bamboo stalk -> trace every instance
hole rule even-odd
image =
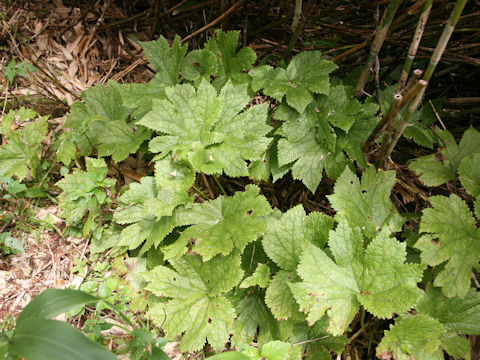
[[[384,136],[375,164],[377,168],[383,159],[385,155],[389,141],[393,135],[395,130],[395,125],[398,114],[400,110],[400,106],[402,102],[403,96],[398,93],[394,95],[392,103],[388,112],[386,116],[385,115],[386,121],[386,127]]]
[[[407,57],[404,64],[398,86],[398,91],[401,91],[405,85],[414,59],[424,33],[425,28],[432,6],[433,0],[426,0],[424,4],[423,10],[419,18],[415,32],[408,52]]]
[[[356,86],[354,92],[354,96],[359,97],[362,95],[364,88],[371,71],[373,65],[383,44],[383,43],[388,32],[394,16],[402,0],[391,0],[390,4],[384,13],[380,22],[380,25],[376,32],[375,37],[371,45],[370,52],[366,63],[362,73],[359,78]]]
[[[437,65],[440,60],[450,38],[454,30],[460,16],[466,4],[467,0],[457,0],[454,8],[437,44],[437,45],[432,55],[422,80],[428,83]],[[426,88],[426,84],[417,95],[410,105],[407,113],[398,128],[393,138],[386,151],[385,156],[390,156],[390,155],[406,128],[409,126],[412,115],[417,109],[423,97]]]

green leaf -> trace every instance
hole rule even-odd
[[[333,227],[333,219],[323,214],[314,212],[307,216],[302,205],[298,205],[284,213],[279,219],[271,218],[267,223],[267,229],[262,241],[263,248],[269,257],[282,269],[291,271],[296,269],[301,255],[306,243],[313,243],[323,247],[327,241],[329,232]]]
[[[169,154],[173,155],[175,159],[189,161],[196,171],[209,174],[225,172],[228,176],[248,176],[248,170],[246,161],[259,159],[272,140],[264,136],[272,129],[266,122],[268,110],[268,104],[257,105],[243,111],[249,100],[246,85],[235,86],[229,81],[218,94],[211,84],[203,79],[197,90],[189,84],[178,85],[166,89],[168,99],[157,101],[152,108],[138,123],[163,134],[151,140],[149,147],[151,152],[160,153],[159,157],[164,157]]]
[[[469,289],[467,295],[462,299],[458,297],[447,298],[442,294],[440,289],[429,285],[424,293],[420,298],[416,308],[420,312],[435,318],[441,322],[447,330],[453,332],[461,334],[469,334],[480,335],[480,294],[473,289]]]
[[[273,68],[267,65],[260,66],[250,71],[249,74],[252,78],[252,89],[255,91],[262,89],[264,93],[280,101],[285,97],[288,104],[298,111],[299,113],[303,113],[308,104],[313,100],[310,90],[316,94],[328,94],[330,89],[329,74],[338,67],[335,64],[327,60],[321,58],[321,51],[304,51],[294,56],[286,69],[280,68]]]
[[[72,174],[68,174],[61,180],[55,184],[62,189],[62,193],[58,196],[60,209],[59,215],[67,220],[67,224],[74,224],[80,222],[87,209],[91,212],[97,211],[100,205],[94,195],[100,191],[104,192],[104,188],[112,187],[114,183],[114,179],[105,179],[108,172],[107,165],[103,159],[96,159],[85,157],[87,167],[87,171],[83,171],[78,169]]]
[[[235,321],[233,329],[233,336],[232,340],[233,344],[238,345],[242,343],[249,344],[253,341],[258,332],[257,344],[261,347],[267,342],[279,338],[279,333],[278,324],[265,304],[263,292],[257,290],[253,292],[242,292],[237,296],[238,300],[235,306],[238,316]]]
[[[187,50],[187,44],[181,45],[179,36],[175,36],[173,43],[171,47],[166,39],[162,35],[160,38],[154,41],[144,42],[140,43],[148,60],[157,71],[160,82],[169,86],[179,84],[179,75],[182,63]]]
[[[250,357],[239,352],[233,351],[228,351],[222,353],[211,356],[209,359],[214,360],[248,360],[252,359]]]
[[[171,339],[183,333],[180,347],[182,351],[192,350],[191,351],[199,350],[204,346],[206,338],[212,347],[218,351],[223,348],[229,337],[230,330],[235,316],[235,310],[224,294],[237,285],[243,275],[240,265],[240,255],[237,251],[227,256],[217,256],[207,262],[203,262],[200,256],[192,255],[186,255],[177,261],[171,261],[174,270],[163,266],[158,266],[146,274],[145,278],[149,283],[147,290],[152,291],[155,295],[173,298],[167,302],[155,304],[151,309],[149,314],[157,325],[162,327],[165,331],[167,338]]]
[[[414,246],[421,250],[421,261],[431,266],[435,266],[447,262],[445,267],[435,278],[434,285],[442,288],[443,294],[449,297],[459,296],[461,298],[465,297],[470,287],[470,281],[472,268],[477,265],[480,257],[480,230],[476,228],[475,221],[470,210],[465,202],[455,194],[451,194],[450,197],[436,196],[430,198],[432,208],[425,209],[421,219],[419,231],[424,234]]]
[[[459,179],[467,192],[469,194],[474,197],[479,197],[480,193],[480,153],[476,153],[469,157],[465,157],[460,164],[458,172],[459,174]]]
[[[8,135],[8,142],[0,147],[0,176],[12,176],[16,175],[21,180],[25,178],[29,169],[33,177],[36,177],[36,170],[39,165],[42,152],[41,145],[47,133],[48,126],[46,117],[43,117],[27,125],[22,130],[17,130]]]
[[[415,172],[423,183],[428,186],[438,186],[443,184],[454,179],[455,175],[455,171],[451,167],[447,166],[447,162],[442,162],[441,159],[442,157],[436,154],[425,156],[414,159],[410,163],[409,168]]]
[[[81,305],[97,303],[100,299],[84,292],[79,290],[67,289],[46,289],[26,306],[18,317],[17,320],[17,325],[20,325],[24,321],[36,318],[41,319],[49,319],[59,314],[67,312]]]
[[[390,330],[386,331],[384,337],[377,348],[377,356],[381,359],[388,359],[393,358],[401,360],[420,359],[433,359],[438,360],[443,359],[441,347],[442,337],[445,332],[443,325],[437,320],[425,315],[406,315],[395,320],[395,325],[390,325]]]
[[[346,329],[358,311],[360,304],[375,316],[382,318],[389,318],[394,313],[404,313],[414,306],[419,295],[419,290],[416,285],[421,279],[424,266],[417,264],[405,264],[406,252],[406,245],[389,236],[387,232],[383,231],[372,240],[364,252],[363,247],[363,238],[358,228],[350,229],[346,222],[342,221],[335,231],[330,231],[329,246],[336,262],[332,261],[323,251],[310,244],[306,245],[297,270],[303,281],[299,283],[289,284],[295,298],[299,304],[302,311],[308,314],[307,321],[312,324],[321,319],[326,312],[331,320],[328,331],[334,335],[341,335]]]
[[[323,171],[325,164],[325,158],[328,151],[320,145],[314,133],[310,132],[305,138],[298,142],[290,142],[285,139],[281,139],[278,144],[278,161],[280,166],[283,166],[295,162],[291,168],[293,179],[300,179],[310,191],[315,192],[323,176]]]
[[[457,172],[464,158],[480,153],[480,133],[475,128],[471,127],[465,131],[459,144],[457,145],[453,135],[447,131],[439,131],[438,134],[441,138],[445,146],[441,149],[439,153],[417,158],[411,161],[409,168],[416,172],[420,176],[420,180],[427,186],[437,186],[454,179]]]
[[[390,199],[390,194],[395,182],[395,171],[376,171],[374,167],[370,167],[364,172],[361,183],[353,172],[347,167],[335,184],[334,190],[334,194],[327,196],[332,206],[337,212],[335,220],[345,219],[352,228],[359,227],[368,238],[372,238],[384,225],[387,225],[391,231],[401,231],[402,219],[395,209]]]
[[[208,49],[192,50],[185,58],[182,67],[181,71],[184,78],[191,81],[197,81],[203,78],[209,80],[211,75],[215,74],[218,69],[218,64],[217,55]]]
[[[271,271],[269,266],[265,264],[258,264],[257,268],[252,275],[248,277],[243,280],[239,287],[242,288],[247,288],[255,286],[259,286],[261,288],[267,288],[271,280]]]
[[[12,237],[10,232],[2,232],[4,233],[0,233],[0,249],[3,247],[7,247],[7,253],[25,253],[25,251],[21,242],[17,238],[13,237]]]
[[[217,55],[219,66],[213,84],[218,92],[230,80],[234,85],[247,84],[250,82],[250,77],[245,72],[251,69],[256,60],[257,56],[251,48],[247,47],[242,48],[237,52],[238,42],[240,31],[234,31],[224,32],[221,30],[216,30],[214,37],[210,38],[204,48]],[[203,66],[209,65],[205,63]]]
[[[28,318],[18,323],[15,333],[9,345],[9,351],[17,356],[34,360],[53,360],[76,359],[80,360],[89,359],[117,359],[114,355],[96,343],[90,340],[78,330],[65,323],[53,320],[48,320],[40,318]]]
[[[127,158],[131,154],[135,153],[144,141],[150,138],[151,134],[151,131],[143,127],[141,127],[135,131],[123,121],[111,121],[107,122],[101,121],[96,121],[91,124],[92,130],[96,132],[97,138],[102,139],[98,148],[98,156],[103,157],[112,155],[112,159],[117,163]]]
[[[298,305],[290,289],[288,284],[298,282],[300,279],[295,271],[280,270],[275,275],[266,291],[265,302],[268,307],[276,319],[280,321],[284,321],[288,319],[300,320],[301,321],[305,319],[305,315],[300,312],[298,308]]]
[[[97,115],[102,117],[106,121],[125,121],[131,113],[131,109],[123,106],[122,98],[116,86],[112,85],[113,81],[110,81],[106,87],[101,84],[97,84],[82,93],[82,98],[84,101],[87,108],[87,113],[90,115]],[[70,127],[67,123],[64,127]]]
[[[271,213],[271,207],[264,196],[259,195],[260,189],[254,185],[247,185],[244,192],[237,192],[233,197],[220,197],[215,200],[193,205],[191,209],[186,210],[179,216],[178,225],[193,225],[183,231],[178,241],[185,244],[189,241],[195,241],[193,251],[203,256],[205,261],[218,254],[228,255],[235,247],[242,251],[247,244],[257,239],[257,237],[265,232],[265,223],[262,216]],[[243,231],[238,231],[239,227]]]
[[[276,340],[277,341],[272,341],[264,345],[261,352],[262,357],[268,360],[301,360],[301,354],[299,346],[295,347],[288,343]]]

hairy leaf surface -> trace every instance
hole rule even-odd
[[[211,201],[195,205],[181,214],[178,221],[178,225],[192,225],[183,231],[177,242],[185,245],[190,241],[194,242],[193,251],[203,256],[205,261],[218,254],[228,255],[235,247],[242,251],[247,244],[257,239],[257,237],[265,232],[265,222],[262,216],[271,213],[271,207],[264,196],[259,195],[259,188],[254,185],[247,185],[244,192],[237,192],[233,197],[220,197]]]
[[[390,199],[390,194],[395,182],[395,171],[377,171],[372,167],[368,167],[363,176],[361,182],[349,168],[346,168],[335,184],[334,194],[327,196],[332,206],[338,213],[334,216],[338,220],[345,219],[352,228],[357,227],[361,228],[364,233],[368,238],[372,238],[384,225],[387,225],[391,231],[399,231],[403,222]]]
[[[224,295],[238,283],[243,275],[240,265],[240,255],[238,251],[226,256],[218,256],[205,263],[199,255],[187,255],[176,261],[171,261],[173,269],[163,266],[158,266],[146,274],[145,278],[149,283],[147,289],[156,295],[171,298],[168,302],[155,304],[149,312],[156,324],[164,329],[168,338],[173,340],[175,336],[182,335],[180,347],[182,351],[191,351],[200,350],[204,345],[206,340],[218,351],[223,348],[229,337],[230,330],[236,313],[231,303]]]
[[[257,105],[243,111],[249,100],[246,85],[235,86],[229,81],[218,94],[212,85],[206,81],[201,81],[197,91],[192,85],[186,84],[171,87],[166,89],[168,99],[157,101],[152,110],[141,119],[138,123],[162,134],[150,141],[150,151],[160,154],[161,158],[171,153],[176,159],[189,161],[196,171],[210,174],[223,172],[231,176],[244,176],[248,175],[246,160],[258,160],[272,140],[264,136],[272,129],[266,122],[267,116],[268,104]]]
[[[290,283],[289,285],[302,311],[308,314],[307,320],[312,324],[319,320],[326,312],[330,319],[328,331],[334,335],[341,335],[346,329],[359,309],[360,304],[375,316],[382,318],[389,318],[394,313],[404,313],[414,306],[419,295],[419,290],[416,285],[421,279],[424,265],[412,264],[405,264],[406,252],[406,245],[389,236],[387,231],[383,231],[372,240],[364,251],[363,246],[363,236],[358,228],[350,229],[346,222],[342,221],[335,231],[330,231],[329,247],[334,257],[335,262],[326,255],[322,250],[311,244],[306,245],[297,270],[303,281],[299,283]]]
[[[423,234],[414,246],[421,250],[421,257],[423,262],[431,266],[435,266],[447,262],[445,267],[435,278],[434,285],[442,288],[443,294],[449,297],[459,296],[461,298],[465,297],[470,287],[470,281],[472,268],[477,265],[480,257],[480,230],[476,228],[475,221],[470,210],[465,202],[453,193],[449,197],[437,196],[429,198],[433,208],[424,209],[419,230]]]
[[[280,68],[276,68],[266,65],[260,66],[248,72],[252,77],[252,89],[255,91],[262,89],[264,93],[280,101],[285,97],[288,104],[298,111],[299,113],[303,113],[308,104],[313,100],[312,92],[316,94],[328,94],[330,89],[329,74],[338,67],[335,64],[325,59],[322,59],[320,51],[304,51],[294,56],[286,69]]]

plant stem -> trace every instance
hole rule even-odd
[[[437,44],[437,45],[431,57],[427,68],[423,76],[422,80],[426,82],[422,89],[418,93],[408,109],[408,111],[395,133],[393,139],[389,145],[387,150],[384,156],[390,156],[390,155],[406,128],[409,126],[412,115],[417,109],[423,97],[428,82],[431,78],[436,67],[441,58],[442,55],[453,32],[460,16],[466,4],[467,0],[457,0],[454,8]]]
[[[402,95],[398,93],[394,95],[392,103],[389,110],[385,116],[386,120],[386,127],[384,137],[380,148],[378,154],[377,159],[375,162],[376,167],[378,168],[382,160],[384,159],[386,150],[389,142],[394,133],[396,120],[399,112],[403,97]]]
[[[214,174],[212,175],[215,182],[220,189],[223,194],[223,195],[228,196],[225,190],[222,186],[218,180],[217,176]]]
[[[421,41],[428,18],[432,7],[433,0],[426,0],[421,14],[419,18],[415,32],[409,49],[407,57],[404,64],[398,86],[398,91],[401,92],[406,83],[412,64]]]
[[[370,52],[366,63],[362,73],[359,78],[356,86],[354,92],[354,96],[359,97],[362,95],[364,88],[373,66],[387,34],[391,24],[394,16],[402,0],[391,0],[390,4],[384,13],[380,22],[380,25],[376,32],[375,37],[371,45]]]
[[[312,9],[313,5],[315,1],[313,0],[309,0],[304,7],[303,16],[295,30],[293,32],[292,37],[291,37],[284,55],[283,58],[286,59],[289,57],[297,40],[299,36],[302,32],[305,26],[308,17]],[[295,12],[297,10],[298,0],[297,0]],[[301,0],[300,2],[300,7],[301,5]],[[293,22],[292,25],[293,27]]]

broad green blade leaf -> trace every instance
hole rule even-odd
[[[421,279],[424,266],[416,264],[405,264],[406,252],[404,243],[399,243],[395,238],[390,238],[387,232],[383,231],[373,239],[364,252],[362,234],[358,228],[350,229],[346,222],[342,221],[335,231],[330,231],[329,246],[336,261],[331,260],[324,252],[313,245],[307,244],[304,249],[297,271],[303,281],[299,283],[289,284],[295,298],[299,304],[302,311],[308,314],[307,321],[312,324],[320,320],[326,312],[331,320],[328,331],[334,335],[340,335],[345,331],[362,304],[366,309],[374,315],[381,318],[391,317],[393,313],[403,313],[410,309],[417,301],[419,294],[419,290],[416,285]]]
[[[268,104],[254,106],[244,111],[249,99],[246,85],[234,86],[231,82],[227,82],[218,95],[213,86],[203,79],[197,90],[189,84],[178,85],[166,89],[167,99],[156,102],[153,107],[138,123],[162,134],[149,142],[150,151],[160,153],[158,157],[164,157],[171,153],[176,160],[190,162],[195,171],[209,174],[225,172],[228,176],[248,176],[248,170],[246,160],[258,160],[266,150],[272,139],[265,136],[272,128],[267,124]]]
[[[162,35],[160,38],[154,41],[144,42],[140,43],[148,60],[154,67],[157,71],[157,75],[161,81],[163,83],[169,86],[179,84],[179,75],[182,63],[187,50],[187,44],[181,45],[179,36],[176,36],[171,47],[166,39]]]
[[[480,335],[480,294],[473,289],[470,289],[466,296],[461,300],[459,297],[447,298],[442,294],[440,289],[429,285],[425,293],[420,298],[416,308],[420,312],[428,315],[440,321],[447,330],[460,334],[471,334]]]
[[[451,194],[450,197],[436,196],[429,198],[433,208],[424,209],[419,230],[423,234],[414,246],[421,250],[421,258],[423,262],[431,266],[435,266],[447,262],[445,267],[435,278],[434,285],[442,288],[443,294],[449,297],[457,296],[461,298],[465,297],[470,287],[470,281],[472,268],[477,265],[480,257],[480,230],[476,228],[475,221],[470,210],[465,202],[455,194]]]
[[[377,348],[377,356],[381,359],[388,359],[409,360],[413,359],[442,360],[444,359],[441,347],[442,336],[445,334],[445,329],[439,321],[425,315],[407,315],[397,319],[394,325],[390,325],[390,330],[386,331],[384,337]]]
[[[267,342],[279,338],[278,322],[275,320],[270,311],[265,305],[263,293],[258,290],[254,292],[241,292],[235,307],[237,311],[238,316],[234,322],[232,343],[237,346],[242,343],[249,344],[253,341],[258,332],[257,344],[261,347]]]
[[[64,359],[79,360],[91,359],[106,360],[117,359],[114,355],[98,344],[89,339],[79,331],[66,323],[38,318],[28,318],[18,323],[13,337],[9,345],[9,351],[17,356],[32,360],[66,360]]]
[[[330,89],[329,74],[338,67],[335,64],[327,60],[321,58],[321,51],[304,51],[294,56],[291,61],[286,70],[281,68],[273,68],[267,65],[261,66],[254,69],[248,73],[252,76],[252,89],[255,91],[262,89],[264,93],[280,101],[285,96],[286,102],[300,113],[303,113],[308,104],[314,99],[309,91],[318,94],[328,94]]]
[[[177,261],[171,261],[174,270],[164,266],[158,266],[146,274],[145,278],[150,284],[145,288],[158,296],[173,298],[165,303],[158,303],[152,307],[149,314],[157,325],[164,329],[168,338],[173,339],[178,335],[183,334],[180,347],[182,351],[202,349],[206,339],[217,351],[223,348],[229,337],[230,330],[235,316],[235,310],[224,294],[232,289],[241,280],[243,273],[240,267],[240,255],[237,251],[227,256],[218,256],[204,263],[199,255],[186,255]]]
[[[219,56],[218,57],[219,66],[213,84],[217,90],[222,89],[225,84],[230,80],[234,85],[247,84],[250,82],[250,76],[245,73],[246,71],[250,70],[255,62],[257,57],[255,53],[251,48],[247,47],[241,48],[237,53],[238,42],[240,31],[234,31],[224,32],[221,30],[216,30],[214,37],[210,38],[204,48]]]
[[[395,171],[380,171],[376,172],[375,168],[369,166],[363,175],[361,183],[348,167],[335,183],[334,194],[327,196],[332,206],[338,212],[335,216],[336,220],[345,219],[352,228],[357,227],[361,228],[367,237],[372,238],[385,224],[389,227],[391,231],[400,231],[403,222],[400,216],[394,208],[393,204],[390,199],[390,194],[395,182]]]
[[[268,221],[265,235],[262,241],[262,245],[270,259],[271,259],[282,269],[291,271],[296,269],[301,254],[306,243],[314,243],[320,246],[324,245],[328,238],[328,232],[333,228],[333,219],[325,215],[318,213],[312,213],[307,216],[302,205],[299,205],[289,210],[278,219],[272,218]]]
[[[17,320],[17,326],[24,321],[34,318],[43,319],[49,319],[59,314],[64,313],[81,305],[84,305],[88,303],[95,303],[102,300],[98,298],[79,290],[67,289],[46,289],[26,306],[18,317]]]
[[[471,155],[471,157],[465,157],[460,164],[458,174],[459,172],[459,179],[467,192],[469,194],[474,197],[478,198],[480,194],[480,153]]]
[[[237,192],[233,197],[220,197],[212,201],[194,205],[191,209],[187,209],[179,216],[178,225],[185,225],[194,224],[182,232],[178,241],[186,244],[189,241],[195,241],[193,250],[207,260],[218,254],[228,255],[235,247],[242,251],[247,244],[257,239],[257,237],[265,232],[265,222],[262,216],[271,213],[271,207],[264,196],[259,195],[260,189],[254,185],[247,185],[244,192]]]

